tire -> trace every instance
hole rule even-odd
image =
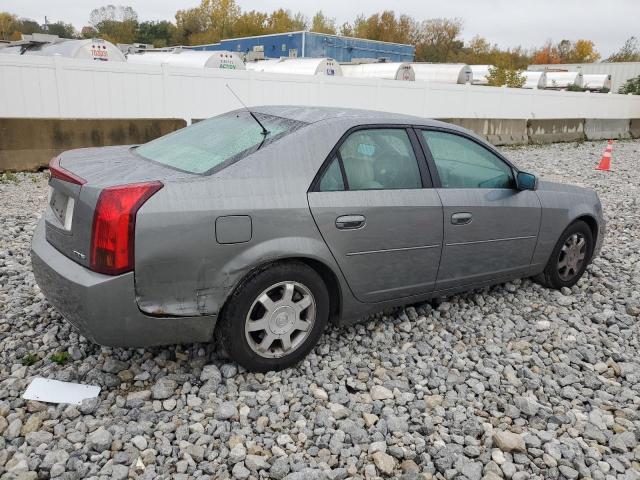
[[[329,296],[327,288],[319,274],[304,263],[292,261],[272,264],[248,277],[236,290],[225,306],[217,328],[218,338],[231,359],[250,371],[263,372],[287,368],[300,362],[316,344],[328,323],[329,313]]]
[[[567,227],[560,237],[543,272],[533,278],[539,283],[548,288],[559,289],[563,287],[569,288],[576,284],[583,274],[591,259],[594,245],[593,236],[590,228],[585,222],[578,220]],[[583,248],[575,247],[572,253],[568,251],[573,247],[568,245],[576,238],[585,240]],[[574,252],[580,251],[584,256],[581,262],[577,263],[580,255]],[[559,266],[564,262],[564,267]]]

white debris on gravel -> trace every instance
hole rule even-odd
[[[601,196],[609,227],[603,251],[576,287],[555,293],[525,279],[449,298],[435,310],[426,303],[380,315],[352,328],[330,328],[313,353],[297,367],[279,373],[251,374],[214,356],[210,346],[197,345],[139,350],[100,348],[78,335],[46,301],[33,281],[28,252],[32,231],[47,199],[46,174],[16,174],[16,182],[1,176],[0,191],[0,479],[172,478],[327,479],[363,478],[530,479],[553,478],[640,479],[640,366],[639,345],[640,285],[640,141],[615,142],[612,173],[594,171],[606,142],[511,148],[504,151],[523,168],[547,178],[595,187]],[[77,406],[47,405],[20,398],[34,376],[101,385],[101,396]],[[51,355],[67,351],[67,362],[53,363]]]

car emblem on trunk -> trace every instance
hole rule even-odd
[[[73,253],[79,257],[84,260],[86,257],[86,255],[76,250],[74,250]]]

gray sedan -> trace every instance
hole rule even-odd
[[[251,370],[281,369],[297,363],[313,348],[329,321],[347,326],[367,314],[391,306],[413,303],[529,275],[553,289],[575,285],[602,244],[604,225],[600,201],[593,190],[541,181],[516,167],[496,149],[469,131],[444,123],[403,115],[347,109],[273,106],[231,112],[195,124],[140,146],[103,147],[65,152],[51,161],[50,203],[35,232],[32,245],[32,263],[37,282],[50,302],[86,337],[102,345],[133,347],[215,340],[239,364]]]

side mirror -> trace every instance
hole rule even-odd
[[[538,181],[537,177],[533,174],[521,171],[517,171],[516,184],[518,190],[536,190]]]

